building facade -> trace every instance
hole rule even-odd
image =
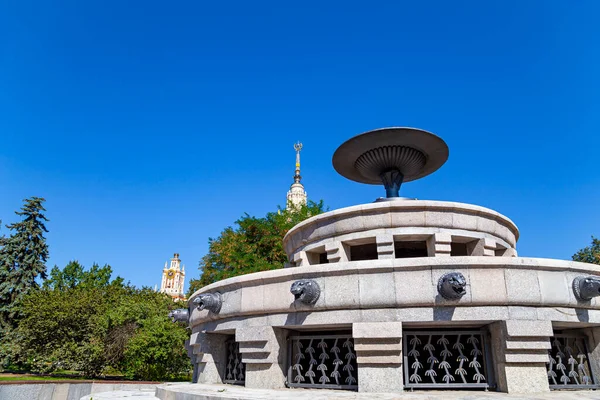
[[[185,300],[184,290],[185,274],[185,266],[181,264],[181,261],[178,253],[175,253],[173,258],[169,262],[165,262],[162,275],[160,292],[165,293],[174,298],[175,301],[181,300]]]

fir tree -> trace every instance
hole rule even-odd
[[[49,254],[44,233],[48,232],[44,224],[47,219],[43,213],[45,209],[42,205],[45,199],[37,197],[33,197],[25,200],[20,212],[16,212],[23,220],[6,226],[9,230],[11,236],[0,238],[0,314],[4,323],[8,322],[14,317],[16,304],[30,288],[38,288],[37,277],[46,278],[46,262]]]

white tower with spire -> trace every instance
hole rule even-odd
[[[300,167],[300,152],[303,146],[300,142],[294,143],[294,148],[296,152],[296,165],[295,169],[294,182],[291,186],[287,194],[287,208],[297,208],[307,203],[307,195],[301,182]]]
[[[185,270],[185,266],[181,264],[178,253],[175,253],[173,258],[171,259],[170,266],[166,261],[163,270],[160,292],[165,293],[174,298],[176,301],[181,300],[185,300],[184,292]]]

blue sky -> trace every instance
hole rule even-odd
[[[414,2],[239,2],[157,1],[119,2],[97,1],[47,2],[6,1],[0,7],[0,219],[12,223],[24,197],[46,197],[51,266],[77,259],[86,265],[110,263],[117,273],[139,286],[159,284],[162,264],[178,251],[191,277],[198,277],[198,262],[207,250],[207,241],[244,213],[261,216],[283,204],[294,172],[294,141],[303,141],[302,176],[310,199],[323,199],[331,209],[370,202],[383,194],[383,188],[346,181],[333,170],[330,159],[337,146],[357,133],[385,126],[415,126],[441,135],[450,147],[450,159],[435,175],[403,185],[402,196],[473,203],[495,209],[512,219],[521,230],[519,255],[567,259],[600,232],[599,198],[600,100],[600,1]]]

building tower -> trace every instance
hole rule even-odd
[[[292,207],[296,208],[306,204],[307,200],[307,195],[301,182],[300,167],[300,152],[303,146],[300,142],[294,143],[294,148],[296,152],[296,164],[295,169],[294,182],[291,186],[287,194],[287,206],[288,208]]]
[[[171,260],[170,267],[166,261],[163,270],[160,292],[165,293],[174,298],[174,301],[185,300],[184,291],[185,269],[185,265],[182,266],[178,253],[175,253],[173,258]]]

